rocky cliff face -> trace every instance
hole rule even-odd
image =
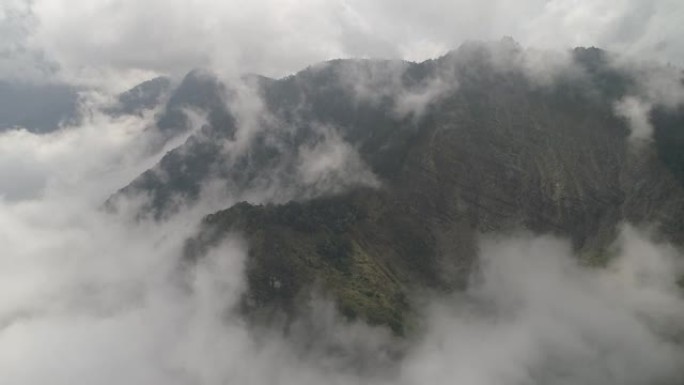
[[[251,248],[247,269],[249,288],[243,308],[253,315],[294,314],[312,287],[333,297],[343,314],[390,327],[401,335],[410,325],[411,296],[421,290],[454,290],[464,286],[476,255],[478,233],[525,231],[556,234],[570,239],[579,258],[599,265],[611,256],[610,246],[623,222],[654,225],[668,241],[684,244],[683,109],[656,106],[649,118],[655,129],[654,142],[630,140],[628,122],[614,112],[616,102],[639,91],[638,79],[628,70],[614,67],[605,52],[595,49],[575,49],[567,68],[545,78],[549,66],[531,67],[524,63],[526,53],[509,41],[496,45],[468,44],[441,58],[421,63],[359,60],[341,60],[321,64],[279,80],[257,77],[248,79],[258,107],[250,117],[230,106],[239,102],[236,91],[213,80],[196,86],[197,97],[187,103],[206,110],[208,122],[181,147],[167,154],[157,166],[133,182],[121,194],[147,193],[152,197],[145,209],[159,218],[174,210],[175,203],[197,201],[206,181],[218,182],[232,196],[249,198],[254,190],[267,193],[207,216],[197,237],[187,242],[187,259],[200,258],[208,247],[234,231],[245,236]],[[187,125],[178,108],[169,105],[159,128]],[[252,127],[248,134],[240,131],[246,125]],[[183,84],[192,83],[193,73]]]

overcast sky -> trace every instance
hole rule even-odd
[[[115,76],[121,79],[145,78],[155,73],[183,73],[192,67],[207,67],[227,73],[255,72],[273,76],[282,76],[321,60],[343,57],[377,57],[419,60],[437,56],[469,39],[498,39],[508,34],[526,46],[561,49],[580,45],[599,46],[627,54],[647,57],[680,65],[684,62],[684,44],[678,41],[684,32],[684,2],[680,0],[566,0],[473,1],[469,0],[261,0],[239,1],[189,0],[1,0],[0,5],[0,77],[38,77],[43,74],[70,80],[89,81]]]

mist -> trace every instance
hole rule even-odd
[[[249,324],[236,309],[246,288],[244,274],[247,246],[236,233],[192,265],[183,259],[183,241],[194,235],[204,211],[197,204],[164,221],[141,220],[132,223],[125,213],[114,214],[101,209],[101,201],[115,186],[145,168],[157,155],[140,150],[145,118],[111,119],[100,115],[87,124],[53,134],[39,135],[19,130],[1,134],[5,170],[17,170],[9,165],[21,152],[26,171],[11,175],[16,184],[6,190],[0,203],[0,231],[3,248],[0,259],[0,373],[5,384],[15,385],[88,383],[93,384],[322,384],[422,384],[426,383],[503,384],[553,383],[558,384],[613,384],[680,383],[684,377],[684,351],[681,345],[684,306],[677,280],[682,272],[681,256],[675,248],[652,241],[647,231],[625,226],[614,246],[615,254],[607,267],[599,269],[581,265],[566,240],[530,234],[480,237],[480,259],[465,292],[455,294],[423,294],[413,300],[420,304],[414,335],[403,341],[384,328],[344,319],[325,295],[311,296],[309,311],[286,333],[277,328],[268,331]],[[303,153],[300,165],[310,178],[320,178],[320,164],[339,161],[340,150],[324,152],[332,159],[322,163],[317,147]],[[21,185],[21,200],[7,196],[18,192]],[[90,133],[96,124],[98,135]]]
[[[42,134],[24,127],[0,127],[0,383],[10,385],[113,384],[168,385],[271,384],[521,384],[684,384],[684,255],[680,246],[669,244],[654,223],[622,223],[600,266],[595,266],[564,237],[519,230],[476,234],[477,255],[463,290],[416,289],[408,299],[412,307],[406,335],[343,315],[332,297],[318,286],[310,287],[296,316],[277,313],[265,323],[253,322],[243,311],[251,246],[242,233],[232,233],[200,256],[187,257],[186,242],[201,233],[204,216],[246,200],[251,204],[280,204],[346,193],[357,187],[378,191],[387,183],[366,162],[359,146],[350,142],[341,127],[313,119],[301,125],[307,100],[292,108],[291,121],[270,110],[245,73],[281,77],[301,70],[314,75],[330,70],[357,106],[386,106],[386,115],[416,131],[435,105],[458,91],[462,80],[454,69],[485,51],[492,73],[521,75],[532,89],[547,90],[560,81],[583,83],[591,76],[573,61],[569,47],[595,44],[621,53],[608,55],[609,68],[634,77],[634,85],[607,109],[624,122],[631,142],[651,146],[654,132],[650,114],[655,107],[675,110],[684,104],[681,69],[666,63],[684,64],[684,52],[678,43],[684,6],[676,1],[540,1],[472,3],[362,1],[257,1],[246,4],[178,0],[139,2],[123,0],[73,4],[60,0],[10,0],[0,5],[0,82],[66,87],[75,100],[77,119],[62,120]],[[210,125],[210,111],[183,107],[188,126],[172,134],[161,133],[157,124],[167,102],[130,114],[110,113],[119,93],[153,76],[168,75],[174,87],[191,68],[207,68],[207,77],[222,82],[220,102],[235,121],[234,133]],[[218,149],[200,179],[196,198],[182,192],[169,198],[169,214],[155,217],[142,210],[153,206],[153,192],[125,188],[146,172],[162,184],[172,178],[161,165],[166,157],[183,156],[208,143]],[[412,61],[447,57],[430,76],[417,82],[406,81]],[[253,165],[256,143],[266,143],[281,154],[261,168]],[[672,196],[678,192],[671,177],[662,181]],[[313,64],[326,59],[362,58]],[[645,55],[658,62],[633,61]],[[295,137],[300,124],[306,137]],[[498,42],[467,43],[473,39]]]

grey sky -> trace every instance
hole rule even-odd
[[[676,42],[684,30],[684,2],[677,0],[533,0],[512,1],[432,0],[419,1],[397,0],[254,0],[250,2],[198,0],[103,0],[81,1],[53,0],[3,0],[0,11],[0,77],[33,76],[46,72],[64,79],[97,82],[115,75],[120,79],[138,80],[154,73],[182,73],[193,67],[209,67],[220,72],[254,72],[274,76],[284,75],[321,60],[342,57],[383,57],[419,60],[437,56],[469,39],[498,39],[505,35],[512,36],[526,46],[562,49],[579,45],[596,45],[630,55],[637,55],[681,65],[684,61],[684,45]],[[57,75],[49,64],[58,65]]]

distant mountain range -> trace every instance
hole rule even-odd
[[[17,127],[21,127],[33,132],[42,133],[49,132],[59,128],[60,123],[72,121],[77,115],[78,95],[76,89],[64,84],[36,84],[24,82],[4,81],[0,80],[0,131]]]

